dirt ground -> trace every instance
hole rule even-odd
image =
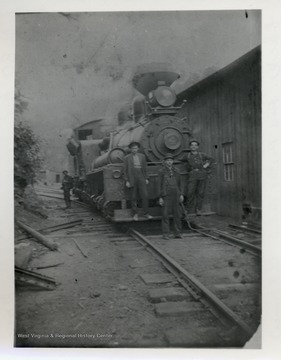
[[[54,291],[36,290],[26,287],[18,287],[16,291],[16,319],[15,346],[24,347],[160,347],[166,345],[162,330],[172,328],[177,320],[172,321],[167,324],[166,320],[156,318],[153,305],[148,300],[148,289],[146,284],[141,280],[140,275],[149,266],[159,271],[159,264],[151,256],[138,246],[124,243],[121,247],[115,245],[114,241],[106,233],[92,234],[73,234],[70,229],[58,231],[48,235],[48,238],[59,244],[59,251],[51,251],[31,240],[24,241],[20,243],[28,243],[32,248],[32,258],[28,266],[34,269],[38,265],[42,266],[57,263],[63,263],[59,266],[35,271],[54,278],[59,284]],[[70,221],[70,217],[58,201],[45,201],[48,212],[48,220],[43,219],[20,209],[16,213],[16,218],[37,229],[64,222]],[[87,259],[82,255],[73,240],[77,241],[87,254]],[[17,227],[16,234],[20,235]]]
[[[163,267],[142,247],[133,241],[118,241],[121,237],[126,240],[126,235],[118,234],[118,231],[112,232],[112,227],[96,214],[88,214],[84,227],[78,227],[53,232],[46,235],[49,240],[58,244],[58,251],[52,251],[31,239],[16,242],[16,247],[27,247],[30,251],[30,260],[26,266],[32,270],[55,279],[58,285],[53,291],[39,290],[26,286],[16,286],[15,327],[15,347],[100,347],[157,348],[170,347],[165,334],[176,329],[185,329],[187,324],[185,317],[156,317],[154,305],[149,300],[149,287],[141,278],[142,274],[163,272]],[[15,218],[36,229],[40,229],[81,218],[78,209],[64,210],[63,202],[49,198],[44,198],[44,206],[48,216],[47,220],[18,206],[15,211]],[[170,250],[172,257],[178,252],[184,262],[195,266],[198,262],[187,247],[185,256],[180,241],[172,246],[164,246],[165,251]],[[212,261],[209,252],[202,264],[202,273],[209,273],[211,282],[217,273],[221,273],[222,269],[216,262],[211,271]],[[189,325],[202,328],[209,325],[209,321],[195,314],[193,318],[188,318]],[[229,272],[224,274],[226,281],[233,280],[233,267]],[[15,231],[16,239],[25,234],[17,225]],[[53,264],[60,265],[39,270],[35,268]],[[206,225],[214,226],[206,219]],[[221,221],[221,227],[225,226],[225,222]],[[79,250],[77,242],[84,254]]]

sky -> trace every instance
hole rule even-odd
[[[110,123],[116,123],[117,113],[123,105],[130,102],[136,93],[131,84],[131,79],[138,65],[155,62],[169,63],[182,75],[174,86],[178,93],[212,73],[222,68],[246,53],[261,43],[261,13],[257,10],[248,11],[234,10],[232,11],[169,11],[141,12],[31,13],[20,13],[16,15],[16,35],[15,72],[16,84],[28,106],[22,117],[31,124],[36,134],[44,139],[45,156],[49,159],[48,166],[53,168],[49,170],[59,171],[64,165],[67,154],[65,144],[72,128],[92,120],[101,118]]]

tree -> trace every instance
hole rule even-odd
[[[29,125],[20,121],[15,123],[14,136],[14,170],[15,184],[22,188],[29,184],[33,184],[36,172],[41,166],[42,160],[40,154],[40,141],[38,137],[36,137]]]
[[[23,192],[24,188],[29,184],[33,184],[36,172],[41,166],[42,160],[40,154],[40,139],[34,133],[28,124],[21,120],[21,116],[28,106],[28,102],[23,100],[24,96],[20,92],[18,83],[16,80],[15,99],[15,113],[14,136],[14,172],[15,188]]]

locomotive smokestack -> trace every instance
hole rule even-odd
[[[174,69],[171,65],[163,63],[153,63],[151,64],[145,64],[138,67],[134,75],[132,82],[135,89],[145,96],[147,96],[149,92],[156,89],[160,86],[169,86],[176,80],[180,77],[179,73],[176,71]]]

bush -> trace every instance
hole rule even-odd
[[[40,154],[40,140],[33,132],[29,125],[20,121],[15,120],[14,137],[14,171],[15,187],[23,190],[29,184],[33,184],[34,182],[36,172],[41,166],[42,160]]]

